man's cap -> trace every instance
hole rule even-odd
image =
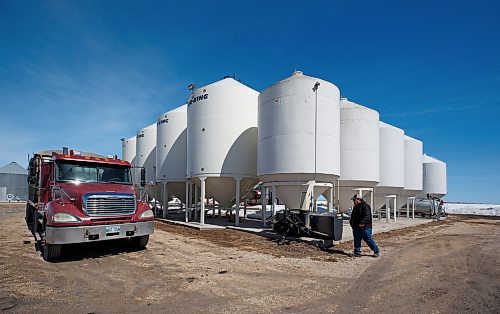
[[[358,194],[354,194],[352,198],[351,199],[351,200],[355,200],[360,198],[356,195]]]

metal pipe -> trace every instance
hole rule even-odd
[[[314,133],[314,174],[315,172],[314,180],[316,180],[317,166],[317,131],[318,125],[317,127],[318,121],[318,89],[321,83],[317,82],[316,82],[313,88],[313,90],[315,93],[315,115],[314,128],[315,126]]]
[[[386,197],[385,199],[386,207],[386,221],[387,223],[390,222],[390,208],[389,204],[390,202],[389,198]]]
[[[266,217],[267,201],[266,188],[263,184],[262,186],[261,189],[261,193],[262,211],[262,218],[263,226],[265,229],[266,225]]]
[[[407,199],[406,209],[407,211],[407,219],[410,219],[409,213],[410,201],[411,198],[409,196]]]
[[[340,198],[339,200],[340,192],[340,185],[339,180],[336,181],[337,185],[337,194],[336,199],[337,197],[338,203],[337,212],[339,213],[341,212],[340,205]]]
[[[415,219],[415,198],[413,198],[412,201],[412,219]]]
[[[166,219],[168,215],[168,195],[167,182],[164,182],[163,186],[164,188],[163,193],[164,191],[163,200],[163,218],[165,218]]]
[[[194,196],[194,202],[193,206],[194,210],[194,219],[197,220],[198,220],[198,187],[193,182]]]
[[[200,177],[201,182],[200,193],[201,206],[200,211],[200,224],[203,225],[204,225],[205,221],[205,201],[204,203],[205,195],[205,177]]]
[[[276,213],[276,207],[275,207],[277,202],[276,193],[276,185],[272,185],[272,215],[274,216]]]
[[[207,197],[207,204],[210,203],[210,198],[211,200],[211,205],[213,217],[216,218],[217,214],[216,213],[215,202],[214,198],[212,198],[208,196]]]
[[[373,211],[374,201],[374,192],[372,188],[370,191],[370,206],[372,209]],[[379,218],[380,220],[380,217]]]
[[[328,204],[328,210],[329,212],[333,212],[333,205],[334,189],[334,185],[332,182],[332,187],[328,190],[330,190],[330,198]]]
[[[239,219],[240,201],[240,178],[235,178],[236,182],[236,195],[235,214],[235,226],[238,226],[239,224]]]
[[[190,180],[186,180],[186,192],[185,209],[185,222],[188,222],[189,220],[189,215],[190,205],[189,207],[190,199]]]
[[[395,223],[397,220],[397,196],[394,196],[394,221]]]

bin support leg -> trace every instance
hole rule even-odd
[[[205,224],[205,181],[206,177],[200,177],[201,184],[200,185],[200,195],[201,193],[200,200],[200,224],[203,225]]]

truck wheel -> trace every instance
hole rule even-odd
[[[32,230],[33,228],[34,217],[33,216],[33,212],[29,203],[27,203],[26,206],[25,216],[25,220],[28,226],[29,230]]]
[[[147,246],[149,239],[149,235],[147,235],[143,236],[135,237],[131,238],[132,246],[135,248],[139,249],[144,248]]]
[[[59,258],[61,254],[61,245],[55,244],[50,244],[45,242],[43,249],[43,259],[49,262],[53,261]]]

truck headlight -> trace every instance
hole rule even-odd
[[[60,223],[64,223],[81,222],[81,220],[77,217],[73,215],[68,213],[61,212],[59,213],[54,214],[52,218],[53,222]]]
[[[148,210],[144,211],[140,216],[139,219],[143,219],[152,218],[154,217],[154,214],[152,210]]]

